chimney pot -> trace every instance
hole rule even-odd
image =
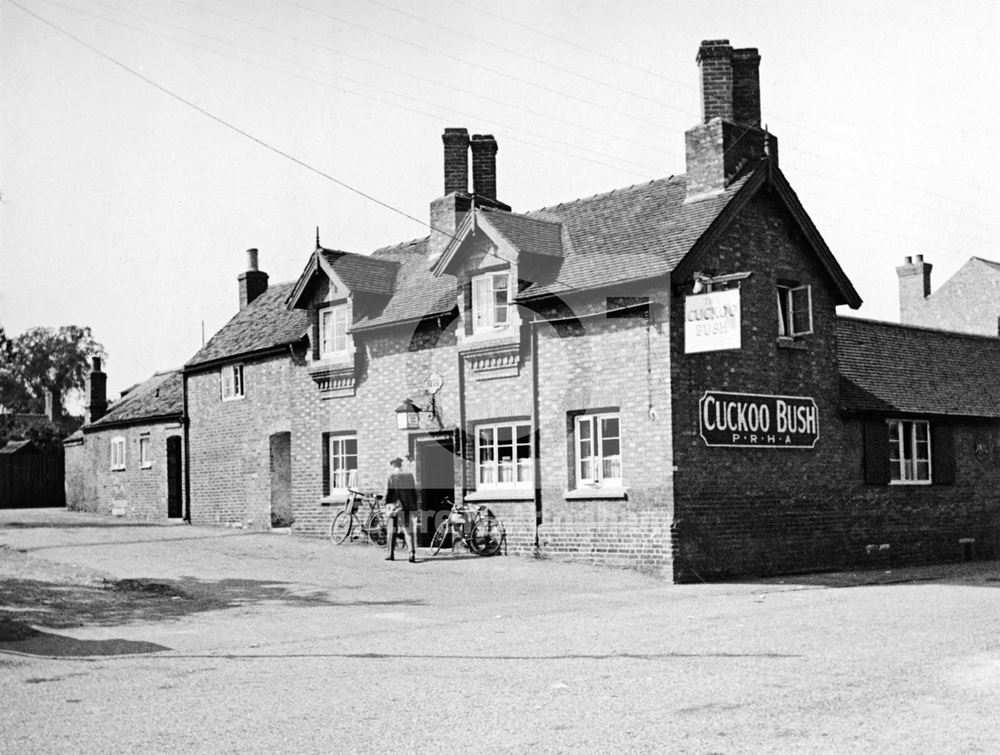
[[[923,254],[919,254],[915,256],[915,260],[917,264],[923,263]]]
[[[87,395],[86,420],[88,424],[96,421],[105,415],[107,411],[106,375],[101,369],[101,358],[96,356],[92,358],[92,370],[87,379],[86,391]]]
[[[247,269],[250,271],[258,271],[258,260],[259,252],[257,248],[247,249]]]
[[[913,264],[913,260],[912,256],[905,256],[904,260],[904,264],[909,265]]]
[[[95,355],[92,359],[92,371],[99,372],[101,371],[102,363],[101,357]]]

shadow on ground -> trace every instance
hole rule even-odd
[[[50,657],[77,657],[133,655],[164,651],[171,648],[154,643],[121,639],[93,640],[83,640],[38,630],[20,621],[0,616],[0,651],[11,651],[22,654]]]
[[[269,602],[290,606],[384,606],[417,605],[420,601],[404,600],[370,601],[335,601],[319,590],[304,594],[300,587],[296,592],[288,583],[239,579],[205,580],[186,577],[178,579],[139,579],[105,580],[84,583],[54,582],[32,579],[0,579],[0,620],[7,619],[50,628],[68,628],[88,625],[115,626],[140,621],[158,621],[176,619],[190,614]]]

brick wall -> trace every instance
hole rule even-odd
[[[830,283],[787,215],[765,194],[752,202],[718,245],[697,262],[697,267],[725,272],[752,271],[741,290],[743,349],[685,356],[683,352],[683,305],[678,297],[672,312],[674,333],[673,365],[676,475],[675,578],[684,581],[744,574],[767,574],[859,565],[959,559],[958,534],[976,537],[979,555],[995,552],[999,490],[995,452],[986,463],[970,457],[970,424],[956,426],[956,451],[960,460],[956,486],[870,486],[863,483],[861,421],[845,420],[840,413],[836,353],[836,321]],[[708,448],[699,436],[698,401],[706,390],[814,397],[819,409],[819,440],[812,450],[782,449]],[[812,285],[814,332],[789,349],[777,340],[776,279],[789,277]],[[997,430],[994,422],[988,433],[995,448]]]
[[[67,505],[70,509],[143,520],[161,520],[167,518],[167,438],[182,435],[180,422],[172,422],[110,429],[84,434],[83,441],[66,447],[66,475]],[[124,470],[111,470],[111,440],[124,437],[126,446],[126,465]],[[149,467],[140,467],[139,438],[149,438]]]
[[[292,430],[292,408],[296,403],[296,397],[315,387],[305,370],[287,353],[278,356],[244,362],[245,397],[227,402],[221,399],[220,374],[218,369],[187,375],[190,458],[190,515],[193,524],[237,526],[252,529],[269,529],[271,525],[270,435]],[[292,432],[292,457],[298,452],[301,442]]]
[[[568,302],[565,314],[586,315],[608,309],[608,298],[648,296],[652,301],[650,317],[583,317],[580,321],[538,326],[539,404],[542,487],[542,507],[539,539],[541,554],[572,560],[669,573],[671,561],[670,523],[673,517],[671,412],[669,362],[669,329],[664,319],[670,299],[666,282],[657,285],[639,284]],[[627,498],[602,498],[596,490],[591,498],[574,498],[570,491],[576,492],[572,417],[578,412],[601,409],[616,410],[620,416],[622,465]]]

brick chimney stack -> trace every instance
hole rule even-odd
[[[931,273],[933,265],[924,262],[922,253],[914,257],[909,256],[905,257],[903,265],[896,268],[899,281],[900,322],[904,324],[914,324],[920,321],[919,314],[925,300],[931,293]]]
[[[247,250],[247,270],[238,276],[239,292],[239,308],[243,309],[267,290],[269,276],[258,269],[258,249],[252,248]]]
[[[429,261],[435,261],[447,246],[456,230],[471,207],[471,197],[468,191],[468,159],[470,139],[466,128],[446,128],[442,136],[444,148],[444,195],[432,201],[430,207],[430,223],[431,227],[428,249]]]
[[[493,200],[497,200],[496,157],[498,146],[496,140],[492,135],[473,135],[471,141],[474,193],[478,199],[483,198]]]
[[[777,140],[764,132],[761,123],[759,68],[760,57],[756,48],[733,49],[727,40],[708,40],[701,43],[696,60],[700,69],[702,104],[702,122],[685,133],[688,181],[687,202],[716,194],[725,189],[748,167],[767,156],[777,164]]]
[[[87,398],[86,419],[87,424],[95,422],[105,415],[107,411],[106,375],[102,370],[102,361],[100,357],[92,357],[92,368],[86,382],[86,394]]]

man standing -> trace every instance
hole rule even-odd
[[[387,532],[389,554],[386,560],[394,560],[395,545],[397,526],[401,527],[409,553],[409,562],[415,563],[415,537],[412,530],[417,508],[417,499],[413,474],[402,470],[403,460],[397,457],[390,461],[390,472],[386,487],[385,502],[396,507],[395,513],[388,517]]]

